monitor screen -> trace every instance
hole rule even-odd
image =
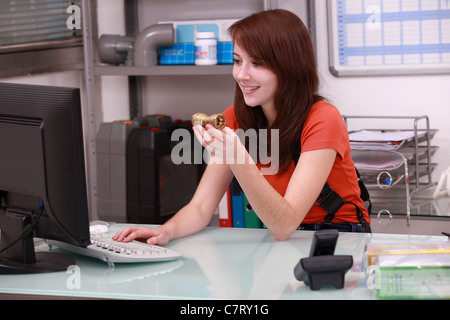
[[[0,273],[18,273],[60,271],[75,263],[72,258],[55,253],[44,256],[34,252],[33,237],[57,240],[84,247],[90,245],[89,230],[89,221],[86,184],[80,94],[80,89],[74,88],[4,83],[0,83],[0,180],[0,227],[1,231],[0,254]]]

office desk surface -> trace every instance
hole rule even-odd
[[[293,270],[299,259],[309,255],[313,232],[307,231],[296,231],[288,241],[278,242],[266,229],[239,229],[209,227],[199,233],[188,237],[170,242],[167,246],[182,253],[184,258],[168,262],[133,264],[117,264],[112,268],[102,261],[73,254],[78,266],[65,272],[22,275],[0,275],[0,293],[13,294],[40,295],[93,298],[134,299],[302,299],[376,299],[376,291],[368,290],[362,264],[365,244],[370,243],[403,243],[449,241],[443,236],[429,236],[340,233],[335,254],[352,254],[355,263],[346,276],[344,289],[337,290],[330,286],[323,287],[318,291],[313,291],[294,277]],[[39,244],[36,250],[48,250],[47,244]],[[112,225],[110,232],[115,233],[122,225]]]

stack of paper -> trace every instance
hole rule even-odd
[[[415,131],[395,131],[373,130],[362,130],[349,133],[350,144],[352,149],[361,150],[396,150],[402,146],[407,140],[415,137]],[[421,134],[426,133],[426,131],[418,131],[417,134]]]

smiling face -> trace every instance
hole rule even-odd
[[[235,62],[233,68],[233,76],[242,91],[245,102],[248,106],[261,106],[269,123],[275,121],[276,113],[274,103],[274,98],[278,83],[276,75],[269,69],[265,66],[261,64],[253,58],[249,56],[247,52],[235,44],[234,49],[234,56]]]
[[[233,68],[233,75],[236,81],[234,103],[236,119],[239,126],[245,130],[252,128],[260,129],[279,129],[281,133],[279,143],[280,157],[280,172],[284,172],[291,166],[293,147],[298,142],[302,126],[313,104],[323,99],[319,93],[319,79],[315,54],[307,27],[296,14],[284,9],[274,9],[261,11],[237,21],[229,27],[228,31],[235,47],[235,54],[236,62]],[[262,108],[254,107],[260,104]]]

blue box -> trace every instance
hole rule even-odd
[[[171,47],[160,47],[160,65],[195,65],[195,47],[193,43],[177,43]],[[217,56],[218,64],[234,64],[233,50],[233,46],[232,42],[218,42],[217,47]]]
[[[194,43],[177,43],[171,47],[160,47],[160,65],[193,65],[195,61],[195,50]]]
[[[217,56],[218,64],[233,64],[234,62],[233,49],[233,43],[231,42],[218,42],[217,47]]]

